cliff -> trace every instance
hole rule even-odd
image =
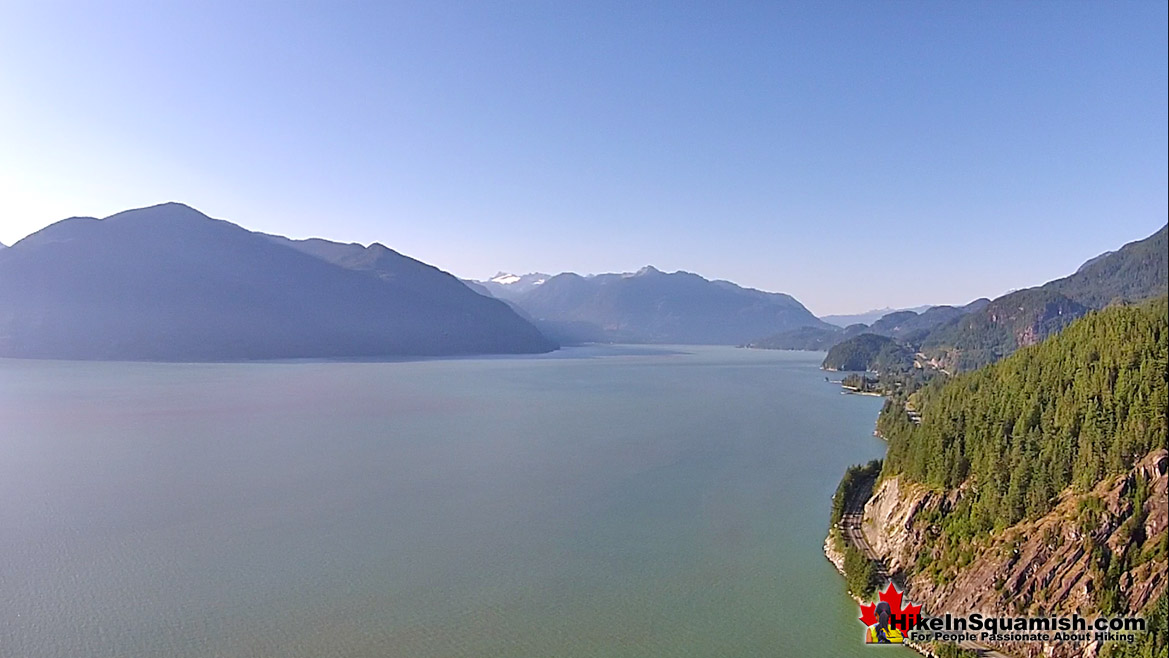
[[[1117,614],[1139,612],[1166,589],[1166,527],[1169,522],[1169,452],[1160,447],[1138,461],[1128,473],[1103,480],[1088,492],[1064,491],[1053,510],[1039,518],[1022,522],[978,540],[963,553],[969,560],[944,569],[931,562],[941,554],[934,540],[938,534],[937,521],[962,501],[970,490],[961,488],[942,494],[898,476],[884,478],[865,507],[862,527],[866,540],[885,561],[890,572],[905,579],[914,602],[922,603],[927,612],[1046,615],[1078,613],[1092,617],[1105,607]],[[1015,656],[1063,658],[1098,655],[1099,647],[1092,645],[1054,644],[1029,644],[999,647]],[[1102,563],[1125,565],[1118,573]]]

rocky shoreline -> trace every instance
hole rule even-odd
[[[1124,549],[1125,538],[1122,526],[1134,514],[1126,495],[1138,479],[1148,483],[1150,494],[1145,506],[1144,536],[1154,537],[1167,530],[1169,511],[1164,503],[1169,489],[1169,452],[1162,447],[1139,461],[1129,473],[1108,479],[1084,494],[1065,493],[1054,511],[985,539],[974,561],[961,569],[952,581],[939,585],[923,573],[910,578],[915,601],[926,609],[977,611],[986,614],[1023,614],[1039,610],[1046,614],[1070,614],[1094,608],[1093,593],[1096,586],[1088,553],[1081,547],[1085,537],[1077,518],[1085,500],[1098,501],[1102,511],[1091,532],[1093,539],[1117,551]],[[890,573],[905,573],[927,546],[929,528],[915,521],[929,513],[951,509],[966,492],[962,489],[943,494],[893,476],[881,481],[865,505],[861,530],[868,545],[885,560]],[[1133,608],[1139,611],[1165,588],[1167,576],[1163,557],[1142,563],[1122,575],[1117,587]],[[1094,658],[1102,647],[1098,644],[1074,645],[1054,643],[1006,645],[1002,648],[1017,656],[1059,658]],[[824,544],[825,556],[843,576],[844,557],[830,532]],[[924,655],[934,655],[926,648],[907,644]]]
[[[833,565],[843,578],[844,574],[844,554],[837,548],[831,529],[825,541],[823,549],[826,557]],[[923,645],[911,642],[907,640],[903,645],[929,658],[937,658],[936,654],[931,650]],[[860,606],[865,605],[872,602],[867,602],[849,593],[850,597]]]

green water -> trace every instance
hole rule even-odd
[[[884,445],[871,434],[880,399],[841,395],[816,367],[822,355],[720,348],[580,348],[545,357],[378,363],[155,364],[0,361],[0,655],[20,657],[411,657],[873,656],[841,580],[821,553],[831,494],[845,466],[882,455]]]

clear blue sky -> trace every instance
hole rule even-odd
[[[962,302],[1062,276],[1096,253],[1150,234],[1167,221],[1168,148],[1166,2],[841,2],[829,3],[431,2],[16,2],[0,14],[0,241],[8,243],[68,215],[96,216],[174,199],[255,230],[363,242],[378,241],[461,276],[483,278],[497,271],[632,271],[647,263],[794,294],[820,315],[878,307]]]

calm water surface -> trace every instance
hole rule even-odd
[[[0,360],[0,657],[564,657],[873,656],[841,580],[821,553],[831,494],[845,466],[880,456],[885,446],[871,434],[880,399],[842,395],[817,368],[821,354],[689,348],[576,348],[547,357],[380,363],[138,364]]]

